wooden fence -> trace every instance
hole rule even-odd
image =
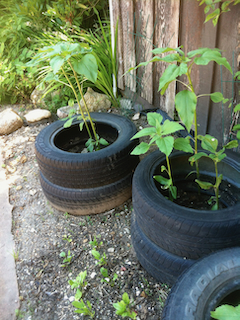
[[[130,68],[135,66],[140,62],[151,59],[151,50],[157,47],[170,46],[174,48],[182,44],[185,52],[201,47],[220,48],[236,73],[240,60],[240,5],[233,6],[230,12],[222,14],[216,27],[214,27],[211,21],[205,23],[204,6],[199,6],[198,0],[113,0],[113,14],[115,23],[119,18],[118,45],[119,73],[118,78],[118,87],[126,93],[131,93],[132,99],[136,94],[155,107],[159,107],[173,117],[174,111],[174,99],[177,85],[173,82],[162,97],[158,91],[159,78],[166,68],[165,63],[150,64],[146,67],[122,76]],[[239,102],[239,83],[234,83],[233,77],[228,70],[219,67],[212,63],[210,65],[194,69],[192,74],[197,94],[221,91],[225,97],[234,99]],[[212,104],[209,98],[205,97],[200,100],[197,108],[198,112],[199,131],[202,135],[207,132],[217,137],[220,141],[227,139],[232,120],[232,110],[220,104]]]

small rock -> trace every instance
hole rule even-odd
[[[140,113],[139,112],[135,114],[134,115],[132,118],[132,120],[139,120],[140,116]]]
[[[70,111],[73,110],[76,112],[74,113],[78,113],[78,108],[79,110],[78,104],[74,104],[73,106],[66,106],[62,107],[57,110],[57,116],[62,119],[63,118],[69,117],[68,116]]]
[[[17,192],[18,191],[22,189],[22,186],[20,185],[16,187]]]
[[[31,196],[35,195],[37,191],[33,189],[34,190],[30,190],[29,193]]]
[[[10,108],[5,110],[0,113],[0,133],[1,135],[5,134],[9,134],[13,132],[22,127],[23,123],[23,121],[19,116],[14,110]]]
[[[97,274],[96,272],[92,272],[90,276],[92,278],[90,279],[94,279]]]
[[[72,296],[70,298],[69,296],[69,301],[72,302],[76,299],[74,298],[76,297]]]
[[[32,123],[37,122],[41,120],[50,118],[51,116],[51,115],[50,111],[43,109],[36,109],[29,111],[25,116],[27,122]]]
[[[115,249],[113,248],[108,248],[108,250],[107,250],[109,253],[113,253]]]
[[[24,155],[23,155],[20,160],[20,161],[22,164],[26,162],[27,161],[27,157]]]
[[[103,94],[98,93],[93,90],[89,87],[85,95],[84,96],[85,101],[90,112],[94,112],[99,111],[99,110],[104,111],[108,110],[111,106],[111,102],[109,101],[107,96]],[[84,104],[82,100],[81,99],[80,104],[84,109]]]

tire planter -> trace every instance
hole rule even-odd
[[[79,125],[80,121],[74,120],[71,128],[63,128],[64,121],[59,120],[44,128],[39,134],[36,139],[35,146],[35,152],[40,171],[40,180],[44,194],[53,206],[62,211],[77,215],[83,215],[100,213],[111,209],[127,200],[131,195],[131,191],[132,175],[139,161],[139,157],[129,155],[138,142],[129,140],[137,131],[134,124],[125,117],[113,114],[101,113],[92,113],[91,116],[95,123],[97,133],[100,137],[104,138],[109,142],[108,146],[96,152],[86,153],[80,152],[85,148],[85,143],[88,139],[86,129],[79,131]]]
[[[153,277],[160,282],[170,284],[168,285],[173,285],[182,272],[189,268],[195,261],[183,258],[170,253],[166,251],[159,247],[148,238],[143,232],[137,222],[136,217],[133,211],[131,221],[131,238],[133,247],[136,253],[137,258],[140,263],[145,270]]]
[[[100,137],[105,138],[110,144],[109,146],[96,152],[86,153],[80,153],[70,152],[67,150],[72,150],[73,146],[80,146],[84,147],[88,137],[86,130],[79,131],[79,125],[80,121],[75,120],[70,128],[63,128],[64,122],[60,120],[53,123],[42,130],[36,138],[35,147],[36,158],[40,169],[44,176],[51,182],[59,186],[70,188],[92,188],[101,186],[115,182],[127,176],[128,174],[133,172],[139,161],[138,157],[129,154],[137,144],[137,141],[130,141],[131,137],[137,132],[135,125],[125,117],[113,114],[101,113],[92,113],[91,116],[95,120],[96,130]]]
[[[165,156],[157,150],[145,157],[138,166],[134,174],[132,195],[133,199],[133,207],[136,215],[136,219],[144,234],[159,247],[173,254],[190,259],[197,259],[217,250],[240,245],[240,155],[233,152],[229,152],[227,157],[219,164],[219,172],[223,174],[223,180],[220,191],[222,200],[228,207],[215,211],[194,209],[181,206],[166,199],[153,179],[153,175],[158,174],[161,166],[165,160]],[[174,152],[170,159],[175,180],[191,191],[192,186],[192,182],[186,182],[185,178],[192,169],[188,161],[189,155],[181,152]],[[200,172],[202,176],[214,177],[212,170],[213,165],[203,158],[205,160],[200,162]],[[229,182],[231,186],[229,189]]]
[[[211,320],[210,312],[220,305],[225,304],[236,305],[240,304],[240,248],[230,248],[212,254],[198,261],[185,272],[181,276],[171,290],[171,291],[165,304],[161,320],[171,320],[175,319],[188,320]]]

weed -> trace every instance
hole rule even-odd
[[[107,264],[106,256],[105,251],[102,256],[100,253],[100,252],[94,249],[92,249],[91,252],[93,256],[96,260],[98,260],[97,264],[100,266],[102,266]]]
[[[136,319],[137,313],[133,311],[131,311],[132,304],[130,301],[128,294],[125,291],[122,296],[122,300],[120,302],[114,303],[113,302],[113,306],[116,310],[116,314],[122,316],[122,318],[127,317],[131,318],[132,319]]]
[[[13,256],[15,261],[18,261],[19,257],[19,249],[16,253],[13,249],[12,252],[12,256]]]
[[[117,280],[118,276],[115,272],[113,276],[111,279],[108,273],[108,270],[107,269],[102,267],[100,270],[101,273],[103,277],[103,279],[101,279],[101,282],[104,282],[108,284],[112,287],[115,285],[115,281]]]
[[[71,253],[69,249],[67,254],[63,251],[61,252],[59,256],[63,258],[64,258],[63,263],[61,266],[61,267],[65,267],[69,265],[70,265],[71,261],[74,256],[75,255],[71,255]]]
[[[89,244],[94,248],[100,247],[103,243],[102,240],[99,244],[97,240],[98,237],[100,240],[101,236],[102,235],[98,235],[97,237],[94,235],[94,240],[90,241]]]
[[[65,212],[64,215],[67,220],[69,217],[69,213],[67,212]]]
[[[16,309],[15,312],[16,318],[19,319],[23,319],[24,317],[24,313],[18,309]]]
[[[63,238],[63,240],[65,240],[69,242],[70,244],[72,241],[71,235],[66,236],[68,235],[64,235]]]

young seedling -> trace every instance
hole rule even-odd
[[[68,235],[64,235],[63,238],[63,240],[65,240],[69,242],[69,243],[73,241],[72,240],[71,235],[66,236]]]
[[[101,236],[102,235],[98,235],[97,237],[94,235],[94,240],[90,241],[89,244],[94,248],[100,247],[103,243],[102,240],[99,244],[97,240],[98,237],[100,240]]]
[[[177,195],[177,188],[173,184],[172,173],[170,164],[169,160],[169,156],[174,148],[186,152],[193,153],[189,137],[183,138],[175,138],[171,135],[180,130],[184,130],[184,127],[179,123],[167,120],[166,119],[162,125],[163,117],[158,113],[147,113],[147,120],[150,127],[145,128],[140,131],[131,138],[134,139],[146,136],[150,136],[150,143],[142,142],[130,153],[134,155],[138,155],[146,153],[152,145],[156,145],[161,152],[165,154],[166,158],[167,168],[163,164],[161,167],[161,172],[166,172],[168,177],[165,177],[161,175],[155,175],[154,179],[159,182],[164,190],[169,190],[170,199],[176,199]]]
[[[108,284],[112,287],[115,285],[115,281],[117,280],[118,276],[115,272],[112,278],[111,278],[108,273],[108,270],[107,269],[102,267],[100,270],[101,273],[103,277],[103,279],[101,279],[101,282],[104,282]]]
[[[137,313],[133,311],[131,311],[132,304],[130,301],[128,294],[125,291],[122,296],[122,300],[120,302],[114,303],[113,302],[113,306],[116,310],[116,314],[121,316],[123,318],[128,317],[132,319],[136,319]]]
[[[75,255],[71,255],[71,253],[69,249],[67,255],[64,251],[60,253],[60,257],[64,258],[63,263],[61,266],[61,267],[65,267],[69,265],[70,265],[71,261],[74,256]]]
[[[90,316],[92,318],[94,318],[95,313],[92,309],[92,307],[91,303],[87,300],[86,305],[82,299],[79,301],[74,301],[73,300],[72,305],[78,309],[73,311],[76,313],[83,314],[83,315]]]
[[[94,258],[99,262],[96,263],[100,266],[106,265],[107,263],[105,251],[102,256],[100,253],[100,252],[94,249],[92,249],[91,252]]]
[[[204,135],[206,136],[199,135],[198,138],[201,142],[201,145],[204,150],[208,151],[208,153],[203,152],[199,152],[193,156],[189,158],[190,163],[192,164],[201,158],[206,157],[212,160],[214,164],[215,172],[215,183],[208,182],[197,179],[195,180],[202,189],[207,190],[213,188],[215,195],[209,199],[208,203],[212,206],[212,210],[219,210],[219,186],[222,180],[222,174],[218,175],[218,163],[222,161],[227,155],[224,153],[225,149],[230,149],[238,147],[238,142],[235,140],[229,142],[221,149],[217,152],[218,146],[218,140],[210,135]]]

